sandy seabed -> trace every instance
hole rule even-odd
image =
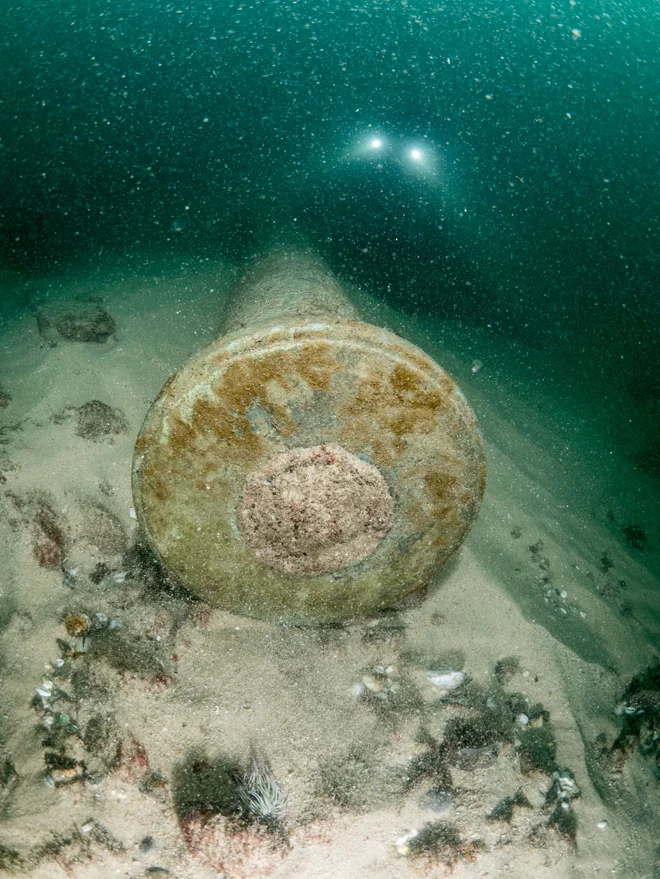
[[[582,376],[578,398],[570,363],[488,332],[448,322],[413,321],[356,292],[365,319],[387,326],[424,348],[456,379],[479,417],[487,447],[488,485],[480,518],[463,547],[419,606],[338,627],[291,628],[234,616],[192,599],[157,567],[141,546],[129,485],[133,445],[148,408],[168,376],[216,334],[225,296],[237,278],[234,266],[193,259],[97,269],[29,282],[6,275],[0,337],[0,471],[0,659],[3,683],[0,731],[0,871],[36,877],[148,876],[315,879],[408,879],[414,877],[656,877],[659,794],[652,749],[645,756],[632,738],[613,750],[624,720],[615,712],[632,677],[655,663],[660,604],[654,488],[618,451],[599,406],[598,373]],[[115,330],[105,341],[71,341],[50,335],[39,306],[98,296]],[[256,754],[287,797],[278,822],[246,822],[232,810],[232,793]],[[463,672],[465,683],[454,691],[439,691],[428,671]],[[71,631],[73,613],[89,620],[84,640]]]

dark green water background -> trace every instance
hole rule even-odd
[[[274,230],[295,222],[342,276],[365,284],[402,310],[456,318],[546,346],[579,364],[595,362],[612,383],[611,406],[624,395],[636,399],[643,439],[633,453],[653,479],[660,473],[660,449],[654,439],[660,387],[656,373],[660,261],[660,4],[603,0],[548,2],[438,2],[434,0],[195,2],[76,1],[3,3],[0,78],[0,261],[25,273],[47,272],[112,251],[120,258],[161,251],[240,257],[260,248]],[[441,171],[432,184],[398,164],[395,157],[414,142],[433,154]],[[394,150],[382,163],[346,159],[369,130],[388,135]]]
[[[447,365],[476,409],[491,454],[485,507],[471,537],[475,564],[500,582],[528,619],[551,632],[591,780],[619,823],[621,876],[660,877],[650,760],[612,788],[591,747],[603,730],[623,722],[612,712],[646,647],[660,647],[657,574],[660,570],[660,370],[660,0],[181,0],[0,0],[0,298],[0,351],[13,358],[9,339],[28,339],[25,380],[6,383],[7,424],[0,424],[0,457],[23,412],[33,429],[14,443],[18,487],[29,498],[32,464],[60,428],[50,406],[83,403],[93,380],[101,399],[135,408],[147,404],[186,346],[211,338],[215,291],[185,281],[200,266],[212,287],[215,268],[239,262],[294,225],[343,280],[366,289],[428,350],[454,352]],[[59,295],[107,281],[116,265],[113,308],[149,342],[117,357],[106,377],[102,360],[40,350],[29,290]],[[324,659],[313,640],[294,642],[284,661],[266,634],[264,667],[281,671],[286,700],[315,690],[291,667],[298,666],[332,698]],[[54,638],[54,616],[43,629],[9,630],[6,666],[22,670],[13,737],[16,763],[37,759],[24,725],[31,680],[29,649],[42,631]],[[110,453],[99,445],[70,494],[81,496]],[[66,447],[53,445],[37,463],[38,478],[56,468]],[[44,616],[63,598],[49,585],[34,593]],[[0,585],[0,618],[0,628],[14,618],[12,591]],[[29,579],[16,588],[30,625]],[[146,593],[134,629],[150,618],[153,599]],[[11,483],[4,489],[12,516],[22,509]],[[181,284],[150,283],[164,265]],[[143,286],[126,284],[128,304],[116,292],[134,271]],[[371,154],[364,144],[378,135],[389,145]],[[35,793],[24,821],[41,820]],[[52,488],[63,497],[68,462]],[[413,146],[429,161],[424,167],[410,163]],[[204,714],[204,740],[217,747]],[[123,386],[122,376],[135,366],[135,381]],[[100,588],[89,601],[111,602]],[[257,650],[246,636],[235,649]],[[559,717],[558,729],[568,734],[571,721]],[[1,745],[10,737],[0,716]]]

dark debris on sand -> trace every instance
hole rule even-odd
[[[116,333],[116,325],[114,320],[104,307],[101,299],[95,296],[85,295],[66,301],[50,300],[30,301],[30,307],[35,315],[40,336],[48,346],[54,347],[61,341],[91,343],[104,343]]]

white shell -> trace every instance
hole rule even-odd
[[[384,687],[384,681],[375,677],[371,675],[365,675],[362,679],[362,683],[370,692],[374,693],[378,693],[382,691]]]
[[[408,855],[410,841],[418,835],[418,831],[415,828],[408,833],[396,840],[393,843],[399,855]]]
[[[427,677],[432,684],[437,687],[444,690],[453,690],[459,688],[465,681],[465,673],[456,671],[432,671],[427,672]]]
[[[35,687],[35,693],[43,699],[47,699],[51,698],[52,694],[53,686],[53,682],[48,680],[44,680],[41,684]]]

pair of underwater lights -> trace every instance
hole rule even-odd
[[[412,148],[408,150],[408,155],[413,161],[418,162],[422,161],[424,156],[422,152],[419,148]],[[379,150],[383,148],[384,142],[381,138],[375,137],[370,141],[369,146],[374,150]]]

